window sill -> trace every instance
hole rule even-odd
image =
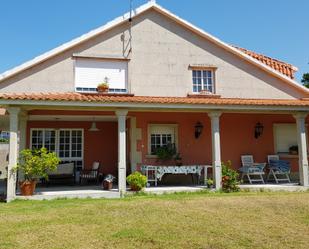
[[[290,159],[297,158],[295,159],[299,158],[299,155],[298,154],[296,155],[291,154],[287,153],[278,153],[279,157],[281,158],[285,158],[289,159],[290,157]],[[309,159],[309,154],[308,157]]]
[[[189,93],[188,92],[187,97],[192,98],[221,98],[221,95],[218,95],[213,93],[209,94],[197,93]]]
[[[145,158],[150,159],[156,159],[159,157],[156,155],[147,154],[146,156],[145,154]]]

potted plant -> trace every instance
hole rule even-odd
[[[296,145],[294,145],[289,148],[289,153],[292,155],[297,155],[298,153],[298,146]]]
[[[15,168],[14,166],[14,171],[21,171],[24,176],[24,180],[19,183],[21,194],[26,196],[33,195],[38,178],[44,178],[48,181],[48,172],[56,170],[60,160],[54,152],[48,152],[46,148],[40,148],[42,149],[33,150],[29,149],[25,149],[20,152],[19,162]]]
[[[180,153],[177,153],[175,157],[174,158],[176,167],[177,166],[181,166],[182,164],[182,156],[181,158]]]
[[[115,178],[113,175],[109,174],[104,178],[103,185],[104,190],[111,190],[113,186],[113,182]]]
[[[109,80],[106,76],[104,79],[104,82],[103,82],[99,84],[98,83],[97,89],[99,93],[107,93],[109,89],[108,79]]]
[[[147,177],[139,172],[137,171],[135,172],[130,174],[126,179],[127,181],[130,186],[131,190],[135,191],[139,191],[146,187],[147,181]]]
[[[213,186],[214,182],[212,179],[208,178],[206,184],[207,182],[207,187],[210,188]]]
[[[175,145],[170,143],[164,146],[158,147],[156,150],[156,154],[159,160],[164,161],[172,159],[175,154],[176,154],[176,150]]]

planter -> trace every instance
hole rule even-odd
[[[175,160],[175,165],[178,166],[182,166],[182,160],[178,159],[180,160]]]
[[[113,185],[113,182],[107,181],[103,181],[103,189],[106,190],[111,190]]]
[[[289,154],[294,155],[298,155],[298,151],[296,150],[289,150]]]
[[[130,187],[132,191],[136,191],[136,192],[141,190],[138,186],[134,185],[130,185]]]
[[[104,86],[99,86],[97,87],[98,93],[108,93],[109,88]]]
[[[34,181],[27,181],[19,182],[19,186],[21,191],[21,194],[24,196],[30,196],[34,194],[35,189],[36,185],[36,181],[32,180]]]

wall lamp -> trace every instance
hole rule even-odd
[[[260,137],[263,133],[264,128],[263,123],[262,125],[259,121],[258,123],[256,123],[254,131],[254,136],[256,139]]]
[[[200,137],[199,136],[202,134],[203,128],[203,124],[202,123],[198,121],[195,125],[195,137],[196,139]]]

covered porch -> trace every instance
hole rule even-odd
[[[16,175],[11,170],[17,163],[19,151],[25,148],[32,148],[37,139],[35,135],[37,131],[54,131],[55,137],[54,148],[60,150],[61,131],[74,130],[80,130],[83,141],[80,149],[69,144],[69,157],[62,156],[63,162],[73,161],[78,170],[90,168],[94,161],[99,161],[103,167],[100,171],[103,177],[107,174],[112,174],[118,177],[110,196],[122,196],[127,192],[126,177],[130,172],[141,171],[144,166],[176,166],[174,160],[161,162],[153,152],[153,148],[164,145],[163,140],[175,143],[177,150],[181,155],[183,166],[209,165],[208,177],[202,172],[204,178],[213,178],[215,189],[221,189],[221,164],[231,159],[233,168],[237,170],[241,167],[240,155],[251,154],[256,162],[267,162],[267,155],[278,154],[281,159],[290,161],[291,167],[292,186],[298,185],[308,187],[307,122],[307,114],[306,107],[296,106],[270,106],[266,108],[262,105],[233,106],[227,105],[221,107],[213,105],[175,105],[142,104],[96,103],[88,103],[84,106],[74,106],[71,101],[54,104],[50,102],[35,102],[12,102],[17,105],[8,104],[4,106],[6,110],[7,129],[10,133],[8,175],[6,190],[7,194],[7,202],[15,199],[19,192],[16,188]],[[295,125],[296,142],[298,146],[299,155],[291,155],[286,151],[277,150],[278,145],[276,141],[274,127],[278,124],[291,124]],[[205,181],[195,188],[197,182],[189,182],[187,176],[168,174],[166,178],[159,182],[158,191],[168,184],[167,189],[176,183],[189,188],[192,186],[196,189],[204,189]],[[101,185],[97,185],[93,190],[91,186],[81,186],[77,184],[70,191],[93,191],[102,194]],[[256,123],[262,123],[264,128],[263,133],[257,139],[254,134]],[[197,123],[203,124],[199,136],[195,136]],[[91,131],[94,122],[99,132]],[[156,187],[151,186],[146,191],[155,191]],[[46,190],[37,193],[53,192]],[[49,137],[48,144],[52,146]],[[179,180],[184,178],[184,184]],[[56,196],[59,191],[54,191]],[[76,176],[76,183],[79,182]]]

